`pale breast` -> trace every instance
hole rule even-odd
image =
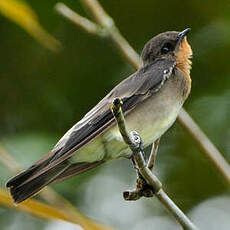
[[[182,106],[191,87],[184,87],[189,84],[185,80],[183,75],[180,70],[175,69],[175,73],[169,78],[158,92],[154,94],[148,99],[141,104],[137,105],[135,109],[125,116],[127,126],[129,131],[136,130],[141,136],[145,147],[152,143],[166,132],[175,121]],[[79,150],[77,154],[75,154],[72,160],[79,162],[80,161],[91,161],[91,162],[104,159],[113,159],[130,154],[130,151],[124,142],[118,129],[116,124],[111,128]]]

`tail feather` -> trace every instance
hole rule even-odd
[[[56,183],[62,181],[78,174],[80,174],[97,166],[103,163],[105,161],[100,161],[89,163],[85,162],[79,163],[71,163],[70,161],[66,160],[51,168],[43,172],[43,168],[49,164],[50,160],[48,157],[48,159],[38,162],[20,174],[11,179],[6,185],[6,186],[10,188],[10,192],[13,199],[15,203],[19,203],[38,193],[44,187],[51,183]]]
[[[26,171],[25,171],[23,176],[22,177],[18,177],[18,181],[16,178],[13,183],[12,181],[11,183],[7,183],[7,185],[10,189],[10,192],[13,199],[15,203],[19,203],[25,200],[39,192],[40,190],[50,183],[70,166],[70,162],[65,161],[50,169],[36,177],[32,178],[34,179],[28,181],[29,178],[28,174],[30,174],[30,170],[27,175]],[[26,181],[23,181],[23,178],[27,178]]]
[[[19,174],[15,176],[6,183],[6,187],[15,187],[25,182],[34,175],[41,169],[48,165],[50,161],[51,157],[54,154],[51,152],[44,157],[38,161],[30,167]]]
[[[53,183],[57,183],[70,178],[79,174],[83,173],[100,165],[105,162],[103,161],[95,161],[97,162],[88,163],[86,162],[70,164],[72,165],[69,167],[54,180]]]

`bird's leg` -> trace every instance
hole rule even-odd
[[[152,145],[152,147],[150,155],[148,160],[148,164],[147,164],[149,169],[152,170],[155,164],[156,157],[158,149],[159,141],[160,143],[160,138],[158,138]]]

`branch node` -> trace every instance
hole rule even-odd
[[[142,196],[141,191],[139,190],[134,189],[136,190],[128,190],[123,192],[123,198],[127,201],[135,201],[141,198]]]

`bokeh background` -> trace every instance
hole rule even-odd
[[[53,8],[57,1],[53,0],[45,1],[27,0],[27,2],[36,13],[42,26],[63,45],[59,52],[53,52],[41,45],[20,27],[4,16],[0,14],[0,142],[19,163],[25,169],[51,149],[61,136],[108,92],[119,82],[135,70],[123,60],[111,42],[90,35],[55,13]],[[192,76],[192,93],[184,106],[230,163],[230,68],[229,64],[230,42],[230,2],[226,0],[218,1],[211,0],[207,1],[176,1],[102,0],[100,2],[114,19],[117,26],[133,47],[140,53],[145,43],[156,34],[169,30],[181,30],[188,27],[192,28],[188,38],[194,50]],[[170,196],[194,221],[202,229],[230,230],[230,190],[224,180],[187,133],[176,123],[163,137],[160,144],[155,172],[164,184],[165,189]],[[128,160],[119,160],[102,166],[94,170],[52,187],[75,205],[86,215],[93,219],[118,229],[157,229],[168,230],[181,229],[155,198],[129,202],[123,201],[122,192],[135,186],[135,172]],[[77,229],[71,225],[39,219],[0,205],[0,229],[13,230],[31,229],[38,230],[67,229]],[[6,180],[13,175],[0,162],[0,186],[4,187]],[[78,0],[62,1],[82,15],[88,17]]]

